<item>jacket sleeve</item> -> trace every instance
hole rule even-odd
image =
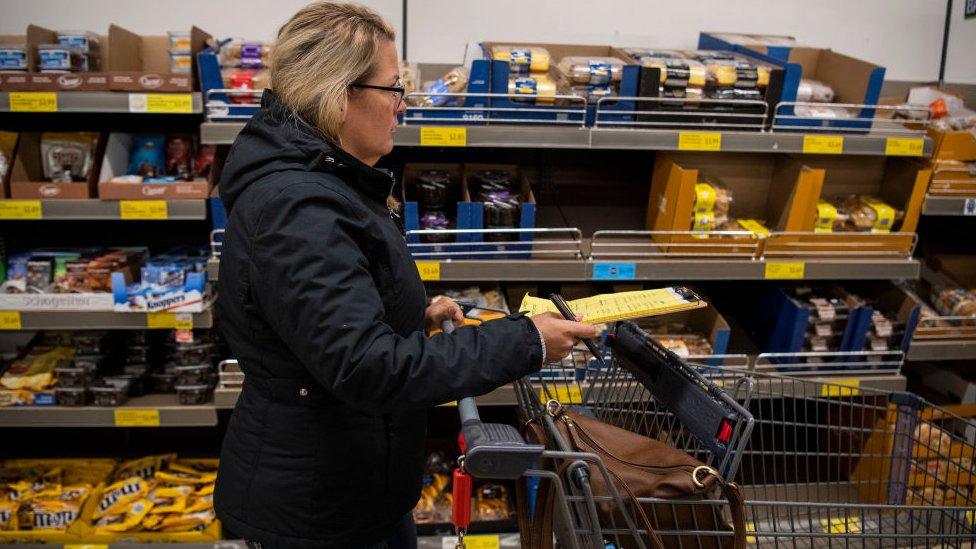
[[[361,215],[344,196],[313,183],[301,183],[302,193],[293,187],[277,195],[264,206],[254,234],[251,261],[254,299],[258,308],[315,379],[340,400],[357,407],[380,412],[398,409],[425,408],[463,397],[483,394],[539,369],[542,361],[541,335],[529,319],[520,314],[428,338],[420,331],[403,338],[383,321],[384,306],[369,270],[369,263],[354,235],[366,232]]]

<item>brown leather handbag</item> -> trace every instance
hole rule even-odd
[[[738,486],[722,479],[718,473],[683,451],[642,435],[607,424],[562,407],[554,407],[550,409],[554,424],[571,451],[595,454],[601,458],[614,487],[626,506],[632,509],[633,525],[647,533],[642,536],[645,546],[654,549],[683,547],[743,549],[746,545],[746,533],[744,504]],[[555,491],[550,481],[542,478],[537,491],[533,522],[529,522],[525,482],[517,481],[518,513],[522,548],[548,549],[552,546]],[[616,502],[597,499],[597,511],[601,528],[627,529],[627,521]],[[714,500],[719,491],[727,501],[732,519],[731,525],[724,521],[719,504],[701,504],[639,503],[636,498],[653,498],[688,501]],[[538,418],[525,424],[523,435],[528,441],[541,443],[554,450],[554,445]],[[613,495],[599,467],[592,463],[589,467],[589,482],[595,497]],[[627,549],[638,547],[631,534],[604,534],[606,541]],[[554,465],[562,479],[571,460],[561,460],[556,464],[543,464],[544,469]],[[711,532],[685,535],[659,535],[656,530]],[[719,536],[715,532],[732,533]]]

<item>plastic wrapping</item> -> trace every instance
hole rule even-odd
[[[191,33],[184,31],[170,31],[167,33],[169,46],[168,47],[170,53],[183,53],[188,54],[192,52]]]
[[[679,88],[703,88],[706,83],[706,70],[704,65],[698,60],[673,57],[654,57],[649,56],[640,58],[641,66],[660,69],[661,73],[660,81],[664,89]]]
[[[410,63],[402,61],[401,60],[399,68],[400,74],[400,79],[406,93],[411,93],[419,90],[422,82],[420,68],[414,63]]]
[[[81,50],[76,47],[60,44],[41,44],[37,46],[38,54],[38,69],[42,72],[79,72],[88,70],[88,57]]]
[[[594,57],[570,56],[562,58],[557,66],[562,75],[572,84],[585,84],[593,86],[604,86],[613,82],[619,82],[623,74],[624,61],[615,57]]]
[[[193,405],[204,404],[210,400],[212,389],[207,385],[198,385],[176,385],[175,389],[178,395],[178,398],[181,405]]]
[[[500,45],[491,47],[491,59],[498,61],[505,61],[509,62],[511,73],[519,74],[534,73],[544,73],[549,72],[551,56],[545,48],[539,47]]]
[[[526,102],[538,104],[554,104],[557,93],[557,87],[556,82],[546,75],[524,75],[520,76],[510,77],[508,84],[508,91],[513,101]]]
[[[428,107],[454,106],[462,102],[457,96],[436,95],[446,93],[463,93],[467,88],[469,74],[466,67],[459,66],[453,68],[441,78],[427,85],[424,90],[425,96],[415,96],[408,98],[410,104],[414,106]]]
[[[806,102],[829,103],[833,101],[835,96],[834,91],[831,87],[817,80],[801,79],[797,91],[796,102]]]
[[[269,61],[271,46],[262,42],[250,41],[236,41],[224,46],[221,50],[221,66],[226,67],[237,67],[255,69],[269,67]]]
[[[29,67],[28,60],[27,49],[25,45],[19,44],[17,45],[10,44],[6,45],[0,45],[0,71],[27,71]]]
[[[867,195],[850,195],[844,199],[838,211],[843,210],[848,217],[846,227],[850,231],[884,233],[890,232],[896,222],[904,217],[904,212],[896,209],[875,197]]]
[[[40,145],[42,160],[42,168],[45,179],[59,183],[82,182],[88,179],[93,163],[94,145],[93,134],[83,133],[44,133],[41,137]]]
[[[449,193],[449,189],[451,185],[450,174],[442,170],[427,170],[420,172],[417,176],[417,183],[416,188],[420,204],[425,208],[432,209],[442,209],[447,206]]]

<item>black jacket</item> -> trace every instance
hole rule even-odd
[[[530,320],[518,315],[426,339],[422,332],[426,294],[400,229],[385,205],[394,181],[389,174],[366,165],[323,140],[318,133],[289,114],[270,92],[265,93],[261,109],[247,124],[232,147],[220,180],[221,197],[230,215],[221,255],[218,306],[223,333],[246,375],[245,385],[230,421],[223,446],[215,496],[216,512],[229,531],[273,547],[353,547],[383,541],[418,500],[424,459],[427,408],[465,396],[483,394],[538,369],[542,360],[539,334]]]

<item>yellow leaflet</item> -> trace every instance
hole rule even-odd
[[[660,289],[604,294],[573,300],[567,303],[573,312],[583,316],[583,322],[591,324],[601,324],[621,320],[640,318],[702,307],[706,305],[703,301],[689,301],[677,294],[673,288],[660,288]],[[530,296],[526,293],[519,310],[533,315],[545,312],[558,312],[554,304],[549,300]]]

